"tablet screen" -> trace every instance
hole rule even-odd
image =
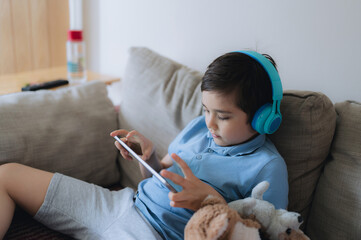
[[[149,171],[163,184],[171,191],[175,193],[177,192],[175,188],[170,185],[170,183],[156,171],[147,163],[138,155],[127,145],[118,137],[116,135],[114,138],[129,152],[131,156],[137,160]]]

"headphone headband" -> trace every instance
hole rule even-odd
[[[272,104],[268,103],[259,108],[255,114],[252,120],[251,124],[254,129],[261,134],[272,134],[277,130],[280,125],[282,120],[282,116],[280,110],[280,102],[283,96],[283,92],[282,85],[279,75],[275,67],[271,62],[271,61],[261,54],[253,51],[239,51],[237,52],[242,53],[252,58],[258,62],[264,69],[268,75],[271,82],[272,90],[272,96],[273,102]]]
[[[277,100],[279,101],[282,99],[283,95],[283,91],[281,81],[278,73],[276,69],[272,63],[266,57],[259,53],[252,51],[238,51],[251,57],[257,61],[259,63],[260,63],[267,73],[270,79],[272,87],[272,98],[275,102]]]

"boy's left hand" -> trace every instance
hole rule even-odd
[[[163,169],[160,173],[162,176],[171,180],[175,183],[183,187],[182,191],[177,193],[169,192],[170,205],[173,207],[177,207],[190,209],[195,211],[199,209],[203,200],[209,195],[217,196],[217,197],[223,198],[214,188],[200,180],[194,175],[189,167],[178,155],[173,153],[171,156],[179,165],[185,177],[183,177],[175,173]]]

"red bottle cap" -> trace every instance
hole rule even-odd
[[[82,30],[69,30],[68,33],[68,40],[71,41],[82,41],[83,39],[82,34]]]

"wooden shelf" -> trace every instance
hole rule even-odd
[[[12,93],[16,92],[20,92],[22,87],[30,83],[39,83],[59,79],[67,79],[67,69],[65,65],[61,67],[56,67],[32,71],[13,74],[9,74],[0,76],[0,95]],[[114,82],[120,81],[120,78],[110,76],[90,71],[87,71],[87,81],[99,80],[107,84],[110,84]]]

